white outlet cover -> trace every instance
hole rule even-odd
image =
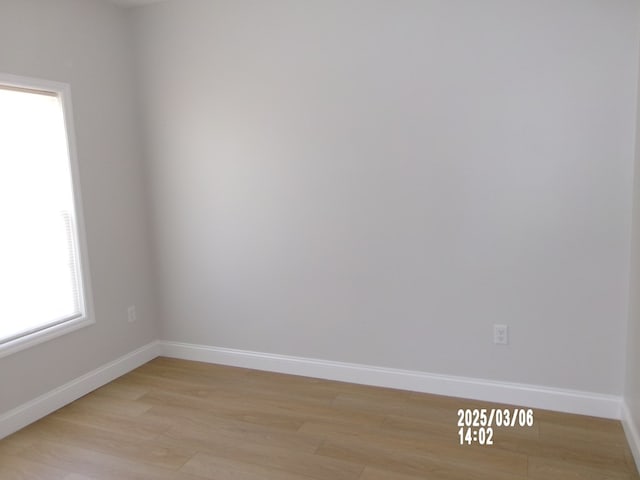
[[[508,334],[508,326],[501,324],[494,324],[494,344],[506,345],[509,343]]]

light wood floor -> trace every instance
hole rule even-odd
[[[515,480],[529,478],[552,480],[639,479],[619,422],[536,410],[532,428],[496,428],[492,447],[458,445],[457,409],[462,408],[495,408],[499,405],[458,399],[169,359],[160,357],[0,442],[0,479],[80,479],[238,480],[416,480],[420,479],[475,480]]]

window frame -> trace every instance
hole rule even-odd
[[[74,211],[75,235],[75,242],[77,250],[78,270],[80,274],[78,285],[82,310],[81,315],[24,334],[16,338],[6,341],[0,338],[0,358],[34,346],[91,325],[95,324],[86,235],[79,172],[70,85],[65,83],[4,73],[0,73],[0,86],[18,89],[31,90],[50,93],[58,97],[61,104],[67,143],[70,168]]]

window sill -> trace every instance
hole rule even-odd
[[[10,355],[17,352],[51,340],[79,329],[96,323],[92,318],[82,317],[77,319],[72,320],[29,334],[8,342],[0,344],[0,358]]]

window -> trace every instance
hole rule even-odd
[[[4,355],[68,332],[92,322],[88,313],[88,273],[79,214],[80,208],[70,112],[69,87],[64,84],[4,75],[0,75],[0,356]]]

